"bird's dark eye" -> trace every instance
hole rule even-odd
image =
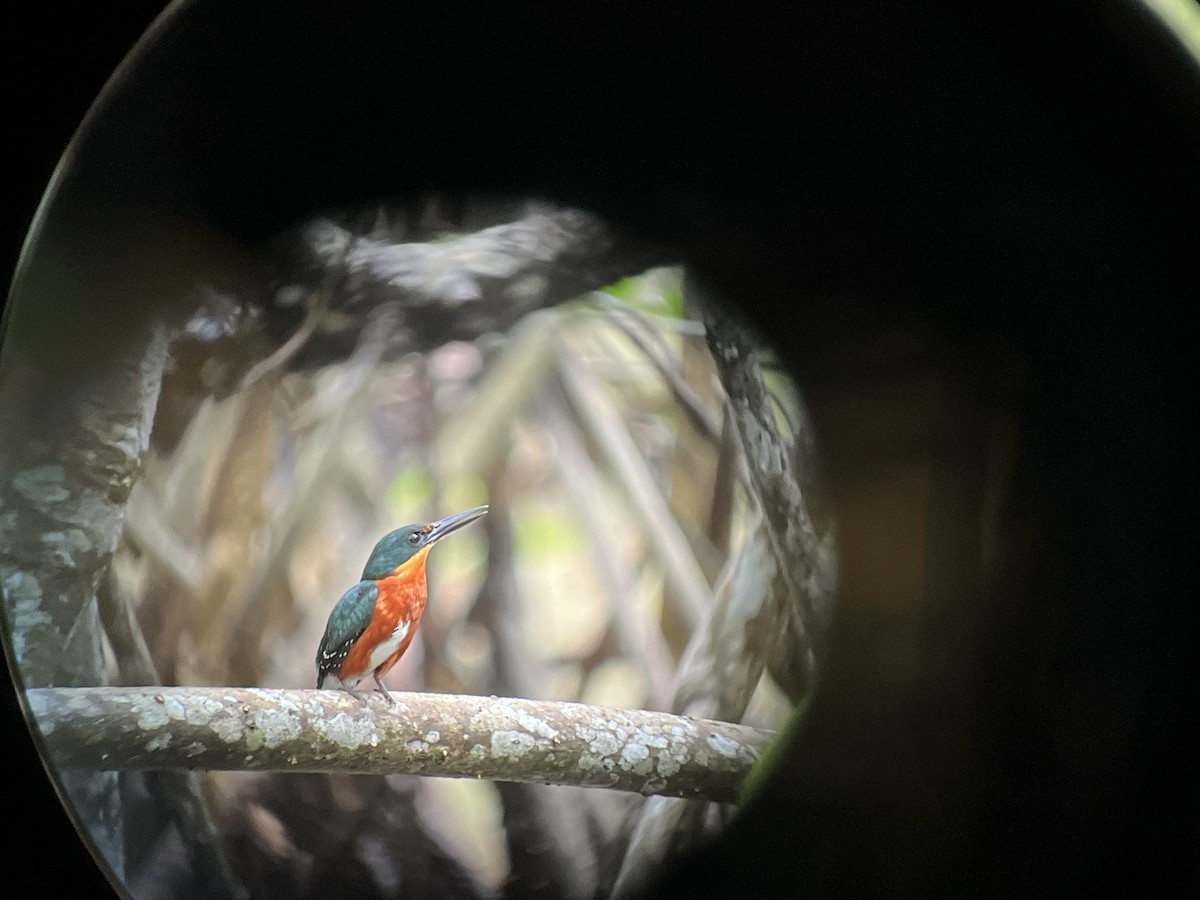
[[[408,536],[408,542],[413,545],[419,544],[421,540],[421,533],[414,532]]]

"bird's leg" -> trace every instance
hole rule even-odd
[[[339,681],[342,688],[352,696],[363,703],[369,702],[366,695],[358,692],[348,683]]]
[[[393,707],[395,705],[395,701],[391,696],[381,679],[379,672],[375,671],[373,674],[374,679],[379,691],[382,693],[389,707]]]

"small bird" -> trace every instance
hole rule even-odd
[[[364,568],[361,581],[346,592],[331,611],[316,657],[318,689],[340,687],[363,699],[354,689],[369,673],[390,707],[395,704],[381,679],[397,662],[409,646],[425,610],[428,596],[426,561],[430,550],[435,543],[487,513],[488,506],[479,506],[428,524],[413,524],[394,530],[378,541]]]

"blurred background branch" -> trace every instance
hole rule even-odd
[[[772,655],[772,673],[794,703],[799,703],[816,683],[836,589],[836,555],[834,531],[820,500],[816,445],[810,421],[799,397],[793,395],[788,403],[781,402],[779,394],[768,389],[763,361],[770,351],[715,299],[704,295],[704,287],[688,277],[687,289],[705,311],[707,337],[738,433],[757,505],[763,516],[764,532],[775,563],[776,595],[782,598],[787,638]]]

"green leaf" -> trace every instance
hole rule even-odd
[[[638,289],[640,278],[636,276],[630,276],[604,288],[603,292],[628,303],[632,302],[632,298]]]
[[[800,733],[809,705],[809,697],[805,697],[793,710],[775,738],[767,745],[759,759],[751,768],[743,779],[739,788],[739,806],[744,806],[763,791],[784,760],[787,748]]]
[[[619,300],[649,315],[677,319],[682,317],[684,304],[681,272],[675,268],[661,268],[652,270],[641,275],[624,278],[614,284],[602,289],[602,293]]]

